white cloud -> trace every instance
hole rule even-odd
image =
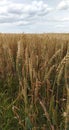
[[[38,0],[33,1],[29,4],[30,3],[17,3],[13,2],[10,0],[4,0],[0,1],[0,24],[4,24],[7,23],[11,24],[12,23],[17,25],[21,25],[30,24],[34,21],[32,20],[36,21],[37,16],[38,18],[39,19],[44,16],[51,11],[51,8],[47,6],[49,5],[45,4],[47,3],[45,2],[41,0],[42,1],[36,1]]]
[[[64,10],[69,9],[69,0],[62,0],[58,5],[57,9],[62,10]]]
[[[52,23],[53,22],[63,23],[66,22],[64,23],[69,22],[69,18],[67,17],[62,17],[58,16],[60,17],[55,17],[52,19]],[[51,21],[51,20],[50,19],[50,21]]]
[[[45,32],[48,31],[46,32],[52,31],[52,32],[57,30],[61,31],[60,28],[61,27],[62,27],[62,31],[63,31],[65,27],[65,30],[69,30],[69,0],[61,0],[60,2],[60,0],[56,0],[57,2],[56,2],[57,4],[55,5],[55,0],[54,0],[53,1],[53,5],[52,2],[48,1],[47,2],[46,4],[46,0],[0,0],[0,30],[1,32],[5,30],[9,32],[14,32],[15,29],[15,32],[20,31],[22,31],[20,30],[27,32],[25,31],[30,32],[37,32],[41,31]],[[51,7],[48,5],[49,3],[51,6]],[[58,5],[58,1],[59,1],[59,3]],[[14,2],[15,1],[17,2]],[[62,11],[63,10],[65,11]],[[31,26],[28,26],[29,25]]]

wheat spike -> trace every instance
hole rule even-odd
[[[58,65],[52,65],[49,70],[50,71],[46,72],[44,80],[49,79],[51,75],[51,74],[57,66]]]
[[[58,55],[59,56],[60,56],[61,50],[61,49],[57,50],[56,52],[51,58],[48,63],[48,67],[50,67],[53,63],[54,59],[56,59]]]
[[[59,73],[57,75],[57,83],[59,86],[62,78],[64,68],[64,64],[59,71]]]

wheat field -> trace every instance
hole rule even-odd
[[[0,130],[69,130],[69,34],[0,34]]]

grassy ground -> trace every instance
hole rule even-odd
[[[37,34],[39,35],[33,34],[4,34],[0,34],[0,130],[69,130],[69,34]]]

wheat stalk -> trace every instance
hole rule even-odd
[[[68,48],[67,55],[68,59],[65,66],[65,83],[67,91],[67,102],[66,115],[65,126],[65,130],[68,130],[69,128],[69,45]]]

